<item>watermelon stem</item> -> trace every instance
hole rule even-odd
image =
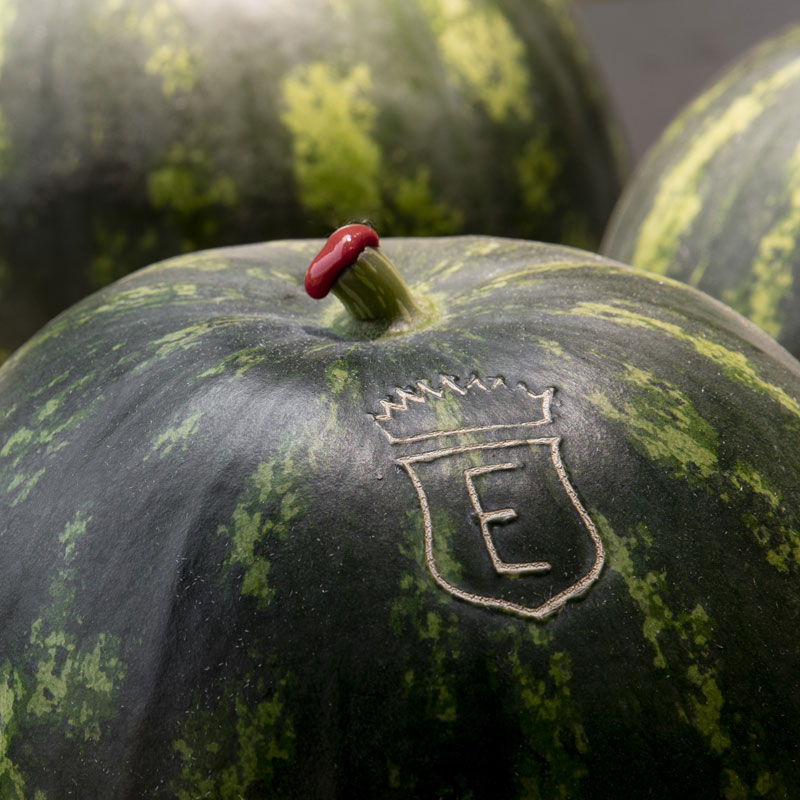
[[[423,311],[419,306],[391,260],[379,248],[367,247],[360,254],[355,262],[340,273],[331,290],[355,319],[366,321],[380,321],[411,324]]]

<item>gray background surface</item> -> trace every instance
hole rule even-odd
[[[574,7],[626,133],[634,164],[676,114],[730,63],[759,40],[794,22],[800,24],[800,0],[574,0]]]

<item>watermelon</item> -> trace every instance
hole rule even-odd
[[[690,283],[727,303],[761,327],[796,355],[800,355],[800,26],[794,26],[753,48],[680,114],[642,160],[615,210],[601,248],[604,254],[635,266]]]
[[[302,284],[313,258],[312,290],[360,239],[323,251],[319,240],[286,240],[181,255],[132,274],[83,300],[50,323],[0,367],[0,796],[4,798],[427,798],[792,797],[800,786],[800,636],[800,364],[751,322],[693,288],[571,248],[492,237],[389,238],[366,248],[332,285],[354,314],[332,297],[311,299]]]
[[[347,220],[370,219],[385,234],[493,233],[597,247],[626,170],[616,125],[594,76],[582,40],[563,0],[273,0],[264,4],[245,0],[70,0],[3,0],[0,14],[0,349],[12,350],[55,314],[86,294],[135,269],[185,251],[285,237],[325,236]]]

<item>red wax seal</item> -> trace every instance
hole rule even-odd
[[[305,289],[312,298],[321,299],[328,294],[339,274],[346,268],[354,263],[366,247],[377,247],[379,243],[378,235],[371,227],[361,224],[351,224],[339,228],[330,236],[320,251],[310,263],[305,276]]]

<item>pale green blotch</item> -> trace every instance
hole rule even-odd
[[[336,362],[325,369],[325,380],[329,389],[334,396],[340,394],[349,386],[350,380],[350,371],[340,362]]]
[[[23,776],[8,757],[8,747],[15,732],[26,729],[33,725],[61,728],[65,737],[97,742],[102,734],[102,722],[117,713],[116,692],[127,671],[117,656],[121,645],[120,638],[102,633],[89,639],[83,647],[77,646],[78,637],[67,631],[67,624],[82,624],[72,610],[77,584],[73,569],[69,565],[91,518],[85,509],[80,509],[58,537],[64,549],[65,568],[60,571],[49,587],[51,603],[42,610],[41,616],[32,623],[26,651],[23,655],[24,668],[14,669],[7,662],[0,671],[0,787],[22,792],[24,788]],[[12,793],[10,797],[23,796]]]
[[[11,455],[25,452],[27,446],[35,437],[34,431],[26,427],[19,429],[9,436],[0,450],[0,456],[5,458]]]
[[[147,285],[138,286],[115,293],[107,302],[92,309],[90,313],[86,313],[83,317],[78,318],[77,325],[82,324],[99,314],[112,313],[121,314],[132,310],[149,306],[157,306],[166,304],[172,298],[172,286],[165,284]]]
[[[41,424],[47,419],[57,413],[63,402],[74,392],[78,392],[95,379],[95,375],[91,374],[79,379],[65,388],[60,393],[54,395],[40,408],[35,417],[37,422]],[[61,381],[62,376],[58,376],[50,385],[52,387]],[[63,378],[67,378],[68,372],[63,374]]]
[[[781,307],[783,300],[792,293],[794,264],[800,240],[800,145],[798,145],[786,167],[785,184],[788,188],[787,208],[780,220],[760,237],[756,257],[744,286],[738,291],[728,293],[722,298],[773,337],[778,337],[785,320],[785,312]]]
[[[360,401],[362,394],[361,382],[357,374],[351,371],[344,360],[338,359],[325,368],[324,379],[332,398],[338,398],[345,394],[354,402]],[[335,410],[335,404],[330,402],[331,409]]]
[[[623,425],[631,442],[651,460],[668,465],[675,477],[687,479],[690,483],[698,477],[707,478],[718,472],[717,448],[718,438],[714,428],[695,411],[689,398],[675,388],[666,384],[650,372],[627,365],[618,378],[635,389],[632,396],[615,406],[606,395],[590,394],[588,400],[598,408],[605,418]]]
[[[244,683],[233,688],[225,687],[216,709],[190,712],[181,723],[181,737],[173,743],[173,749],[181,761],[181,774],[170,786],[171,792],[180,800],[195,800],[200,797],[211,797],[232,800],[249,796],[253,785],[257,783],[261,790],[269,790],[276,764],[290,760],[294,751],[295,734],[291,720],[286,717],[284,695],[287,682],[285,678],[278,683],[272,697],[253,706],[246,701],[248,685],[256,684],[262,695],[261,678],[247,675]],[[227,758],[232,748],[236,758]]]
[[[10,663],[6,662],[0,666],[0,789],[3,793],[3,797],[9,800],[25,800],[25,777],[7,753],[18,724],[16,717],[23,689]]]
[[[135,286],[117,291],[102,304],[65,318],[65,327],[78,327],[92,321],[100,314],[125,315],[143,308],[155,308],[173,305],[205,303],[211,305],[217,304],[226,297],[225,293],[221,296],[202,297],[198,292],[198,287],[195,283],[174,281],[175,282]],[[58,328],[51,325],[36,340],[37,345],[56,333],[63,332]],[[118,286],[126,286],[126,278],[118,281]],[[208,323],[212,327],[222,321]],[[221,324],[232,324],[228,319]],[[136,281],[140,273],[136,273]],[[56,324],[62,320],[57,319]]]
[[[38,619],[32,627],[30,643],[32,650],[41,652],[36,665],[36,683],[25,710],[36,717],[60,719],[65,726],[67,736],[79,738],[85,741],[100,741],[103,720],[112,717],[117,711],[114,701],[116,689],[125,676],[126,670],[118,656],[121,645],[120,638],[101,634],[96,637],[93,646],[80,648],[76,641],[76,637],[61,630],[47,631],[42,619]]]
[[[87,516],[85,510],[79,510],[73,519],[64,528],[58,538],[59,543],[64,546],[64,558],[66,563],[70,563],[75,553],[75,549],[80,538],[86,534],[88,524],[91,520],[91,516]]]
[[[588,775],[588,771],[580,756],[589,752],[589,743],[576,706],[571,696],[570,682],[572,677],[571,657],[567,652],[557,651],[550,653],[547,674],[537,674],[520,654],[516,646],[507,655],[520,697],[520,710],[517,716],[522,724],[529,751],[533,757],[518,766],[523,798],[541,798],[543,785],[547,787],[547,796],[564,798],[580,796],[580,784]],[[542,757],[547,759],[547,774],[541,774]]]
[[[242,349],[230,354],[217,364],[208,368],[197,375],[197,379],[203,379],[223,375],[228,375],[236,377],[240,377],[251,369],[260,365],[274,363],[274,354],[265,352],[262,346],[254,346]]]
[[[80,509],[59,535],[66,568],[61,570],[50,586],[51,604],[31,626],[29,654],[36,659],[35,679],[26,703],[26,712],[35,717],[57,720],[64,725],[66,736],[97,742],[102,734],[102,721],[116,714],[115,700],[117,688],[125,677],[126,668],[119,658],[121,638],[102,633],[90,638],[86,645],[80,647],[74,634],[67,632],[66,626],[69,621],[81,623],[72,610],[77,585],[74,570],[69,567],[74,559],[76,548],[87,531],[91,518],[86,509]]]
[[[688,713],[691,721],[696,730],[708,740],[712,750],[718,754],[728,749],[731,743],[730,737],[720,723],[722,707],[725,703],[716,680],[716,668],[704,671],[695,664],[688,668],[686,674],[690,681],[699,688],[702,697],[695,697],[690,700]]]
[[[16,505],[26,500],[28,496],[46,470],[46,464],[32,473],[18,470],[21,461],[30,456],[36,456],[31,460],[41,465],[41,457],[51,455],[68,444],[70,434],[76,430],[84,419],[93,413],[97,405],[103,401],[103,395],[99,395],[88,401],[70,416],[66,417],[58,414],[61,404],[46,408],[47,412],[35,429],[24,427],[17,430],[8,438],[0,452],[0,457],[9,459],[8,465],[0,471],[0,484],[5,483],[5,491],[17,493],[11,505]],[[86,377],[72,385],[77,388],[82,387],[90,378]],[[61,394],[66,395],[71,389],[67,388]]]
[[[118,276],[119,265],[125,261],[125,257],[131,249],[127,232],[121,229],[109,227],[100,222],[95,222],[92,229],[93,241],[92,254],[89,265],[89,274],[92,286],[98,288],[108,285]]]
[[[166,429],[157,435],[154,439],[145,460],[157,454],[159,459],[163,459],[170,454],[176,446],[181,446],[184,451],[190,440],[197,435],[200,425],[200,421],[205,414],[201,411],[196,409],[174,426]]]
[[[744,485],[757,494],[765,498],[773,510],[777,510],[781,504],[780,496],[776,489],[771,485],[767,478],[750,465],[746,464],[739,461],[731,472],[731,479],[735,486],[741,489]]]
[[[382,169],[380,148],[371,136],[377,112],[369,97],[373,86],[367,64],[356,64],[347,73],[339,74],[329,64],[318,62],[298,67],[290,72],[282,81],[283,111],[281,120],[292,135],[292,167],[300,202],[306,208],[321,214],[333,225],[339,225],[355,216],[371,216],[381,210],[380,174]]]
[[[582,302],[573,308],[570,313],[600,318],[605,318],[621,325],[646,329],[669,336],[690,346],[700,355],[710,360],[720,367],[728,378],[744,385],[759,393],[770,397],[795,415],[800,416],[800,403],[780,387],[770,383],[759,376],[755,368],[741,352],[735,351],[702,336],[695,336],[677,325],[650,316],[644,315],[620,305]],[[644,273],[636,273],[644,277]]]
[[[631,261],[636,266],[654,273],[667,274],[674,261],[683,234],[688,231],[702,207],[701,182],[709,164],[728,142],[745,132],[782,88],[797,80],[800,75],[800,57],[755,84],[748,93],[737,97],[725,110],[713,117],[695,133],[691,142],[683,148],[682,155],[662,179],[647,215],[641,225]]]
[[[138,4],[126,10],[123,24],[126,31],[144,44],[149,54],[144,65],[146,73],[160,79],[164,95],[170,97],[178,93],[191,91],[197,82],[197,68],[188,43],[188,36],[183,19],[176,7],[183,3],[169,0],[153,0],[143,7]],[[108,0],[107,9],[112,13],[121,9],[121,4],[116,0]]]
[[[394,182],[393,208],[402,216],[413,220],[407,231],[399,224],[392,224],[393,235],[438,236],[454,234],[463,228],[463,213],[457,209],[451,209],[443,202],[435,200],[430,184],[430,168],[421,165],[413,177],[398,177]]]
[[[454,599],[436,584],[427,567],[423,545],[424,539],[421,511],[408,512],[408,524],[398,548],[404,556],[416,563],[416,570],[401,576],[399,583],[400,594],[393,600],[390,613],[390,626],[399,639],[405,638],[407,627],[411,627],[418,640],[427,644],[427,658],[424,666],[409,670],[404,676],[402,690],[407,693],[421,692],[427,715],[447,723],[456,722],[458,717],[457,694],[452,663],[461,654],[461,636],[456,615],[449,609]],[[452,581],[457,581],[461,569],[450,555],[446,543],[458,527],[442,510],[432,510],[434,530],[444,535],[437,538],[436,563],[441,575]]]
[[[291,274],[274,268],[268,271],[270,275],[297,286],[303,285],[304,280],[304,276],[300,274]],[[257,267],[251,267],[246,270],[247,275],[259,280],[264,280],[268,278],[268,274],[265,269]]]
[[[682,671],[696,691],[685,694],[683,703],[678,709],[679,716],[692,726],[708,743],[711,750],[718,754],[728,749],[731,743],[729,732],[722,722],[722,711],[724,700],[716,680],[718,660],[710,659],[709,649],[715,626],[714,622],[699,602],[690,612],[675,613],[663,599],[669,593],[667,575],[663,572],[650,571],[641,576],[639,568],[634,566],[634,551],[647,545],[654,535],[640,524],[636,535],[624,537],[617,534],[603,515],[596,510],[592,516],[596,521],[607,549],[607,565],[623,578],[629,594],[643,615],[643,634],[654,649],[654,666],[666,671]],[[663,636],[669,633],[679,636],[683,646],[678,652],[682,663],[669,662],[661,645]],[[646,561],[646,555],[639,560]]]
[[[154,264],[137,271],[137,277],[145,274],[175,269],[183,269],[201,272],[215,272],[224,271],[230,267],[229,262],[217,255],[208,252],[202,253],[185,253]]]
[[[268,580],[271,561],[259,552],[262,543],[266,539],[285,540],[288,536],[292,524],[305,513],[310,504],[309,499],[300,487],[306,485],[307,476],[303,467],[287,456],[281,462],[276,459],[261,463],[256,471],[248,480],[245,488],[240,495],[230,523],[219,527],[217,533],[227,538],[230,543],[224,564],[229,568],[236,567],[242,571],[240,591],[244,595],[255,597],[260,607],[266,607],[274,596]]]
[[[533,116],[531,100],[531,75],[526,64],[525,45],[506,18],[498,8],[481,4],[472,0],[419,0],[420,6],[427,18],[435,36],[445,64],[456,82],[466,85],[494,122],[504,124],[515,118],[529,122]]]
[[[674,626],[673,613],[665,604],[660,594],[666,587],[665,576],[662,572],[651,571],[640,577],[636,574],[632,554],[636,548],[647,542],[648,537],[643,539],[640,535],[623,538],[616,534],[602,515],[591,515],[602,523],[601,529],[608,556],[607,560],[613,570],[622,576],[629,594],[644,616],[642,632],[653,648],[655,654],[653,662],[656,667],[667,668],[667,662],[658,640],[662,632]]]
[[[230,318],[221,318],[196,323],[166,334],[148,345],[148,349],[153,351],[150,359],[143,361],[133,372],[138,372],[146,368],[150,361],[170,356],[177,352],[188,350],[198,345],[204,337],[213,331],[239,324],[239,320]]]
[[[184,144],[176,143],[170,149],[163,164],[149,175],[147,180],[149,198],[155,208],[172,210],[179,218],[189,219],[203,212],[218,207],[229,208],[237,203],[237,192],[235,183],[230,176],[211,177],[211,160],[200,150],[187,148]],[[185,243],[187,250],[192,244],[188,239]]]
[[[532,138],[525,144],[521,153],[515,160],[515,168],[521,188],[523,202],[527,210],[535,215],[549,215],[555,210],[555,195],[557,191],[557,184],[562,167],[546,134],[542,132]]]
[[[47,470],[45,468],[41,468],[29,476],[24,476],[22,480],[16,480],[21,477],[18,474],[11,482],[8,488],[9,492],[19,489],[12,503],[12,507],[16,506],[27,499],[30,493]]]
[[[546,277],[549,272],[564,272],[568,270],[578,270],[585,269],[588,261],[582,260],[560,261],[554,260],[544,262],[525,265],[512,269],[504,270],[494,277],[481,284],[477,290],[481,292],[491,292],[511,286],[524,286],[533,284],[536,280]]]

